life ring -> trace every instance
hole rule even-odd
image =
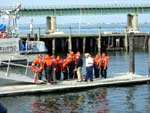
[[[43,64],[42,60],[34,60],[31,67],[33,72],[37,73],[41,72],[44,68],[44,62]],[[38,63],[40,67],[38,68],[36,68],[36,66]]]

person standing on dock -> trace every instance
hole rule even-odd
[[[74,56],[75,56],[73,51],[72,51],[68,54],[67,58],[68,66],[67,64],[69,71],[69,79],[73,79],[75,76],[75,70],[74,72],[75,68],[75,61]]]
[[[77,52],[76,57],[76,66],[77,76],[78,82],[81,82],[83,80],[82,73],[83,60],[80,54],[80,52]]]
[[[62,67],[63,76],[63,80],[67,80],[68,78],[68,72],[67,63],[67,59],[68,58],[64,59]]]
[[[101,64],[101,77],[103,78],[107,78],[107,72],[108,62],[109,62],[108,59],[108,55],[107,57],[106,53],[102,53]]]
[[[56,80],[60,80],[61,78],[62,66],[62,60],[60,56],[57,56],[56,59]]]
[[[88,82],[86,81],[90,78],[91,83],[93,80],[93,67],[94,63],[93,59],[89,53],[87,53],[85,54],[86,58],[86,74],[85,81]]]
[[[53,69],[54,71],[53,58],[48,54],[46,54],[44,59],[45,61],[45,66],[46,64],[45,68],[46,67],[45,71],[46,70],[47,84],[51,84],[53,77]]]
[[[94,59],[94,72],[95,78],[99,78],[99,74],[100,70],[101,60],[99,59],[101,59],[99,54],[97,54]]]
[[[42,59],[42,55],[38,55],[32,63],[32,67],[31,65],[32,71],[36,74],[34,76],[33,83],[36,83],[37,79],[38,79],[39,82],[42,82],[42,74],[44,67],[44,63]]]

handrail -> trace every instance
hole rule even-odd
[[[8,76],[9,76],[9,73],[10,65],[15,66],[21,67],[25,67],[26,68],[25,73],[25,77],[27,75],[28,69],[29,68],[31,68],[31,66],[29,66],[29,62],[27,60],[27,65],[18,64],[14,63],[11,62],[11,59],[9,59],[8,62],[5,62],[0,60],[0,65],[3,64],[7,64],[8,66],[7,65],[7,70],[5,75]]]

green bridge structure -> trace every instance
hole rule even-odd
[[[128,15],[127,26],[128,29],[133,28],[134,30],[138,30],[138,14],[141,14],[150,13],[150,4],[140,4],[136,3],[138,4],[110,4],[92,5],[58,5],[54,6],[50,5],[44,6],[22,6],[20,11],[19,14],[21,16],[46,16],[47,18],[47,22],[53,25],[50,27],[54,30],[51,31],[54,31],[55,29],[56,21],[56,17],[59,16],[73,16],[77,15],[78,16],[88,15],[90,16],[95,15],[99,15],[116,14],[126,14]],[[0,7],[0,11],[5,10],[12,10],[16,7]],[[51,27],[55,26],[54,27],[54,28]]]
[[[108,14],[128,13],[149,13],[150,11],[150,4],[104,4],[100,5],[72,5],[64,6],[60,5],[56,6],[22,6],[20,13],[21,16],[29,16],[33,15],[34,16],[38,15],[53,16],[57,16],[74,15],[78,15],[82,13],[82,15],[95,15],[99,14],[103,15]],[[0,10],[8,10],[14,9],[14,7],[1,7]]]

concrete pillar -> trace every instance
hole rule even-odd
[[[128,30],[133,29],[135,31],[139,31],[138,22],[138,15],[136,14],[134,15],[128,14],[127,19],[127,31],[130,31]]]
[[[133,74],[134,74],[135,70],[135,59],[134,55],[135,57],[134,48],[134,34],[132,31],[129,35],[129,51],[130,59],[129,72]]]
[[[52,53],[54,56],[55,52],[55,39],[52,39]]]
[[[83,40],[83,53],[85,53],[86,41],[86,37],[84,37]]]
[[[133,27],[134,31],[139,31],[138,22],[138,15],[136,13],[133,17]]]
[[[55,30],[57,29],[56,26],[56,17],[52,16],[54,17],[51,17],[51,31],[52,33],[57,31]]]
[[[98,52],[100,55],[101,51],[101,28],[99,28],[99,34],[97,42],[98,42]]]
[[[46,19],[46,33],[49,33],[51,30],[51,17],[47,16]]]
[[[71,27],[69,27],[69,33],[68,46],[68,50],[71,51],[72,51],[72,46],[71,33]]]
[[[127,31],[128,31],[132,28],[133,24],[132,26],[133,15],[129,14],[127,16]]]
[[[148,42],[148,77],[150,77],[150,35],[149,33]]]

